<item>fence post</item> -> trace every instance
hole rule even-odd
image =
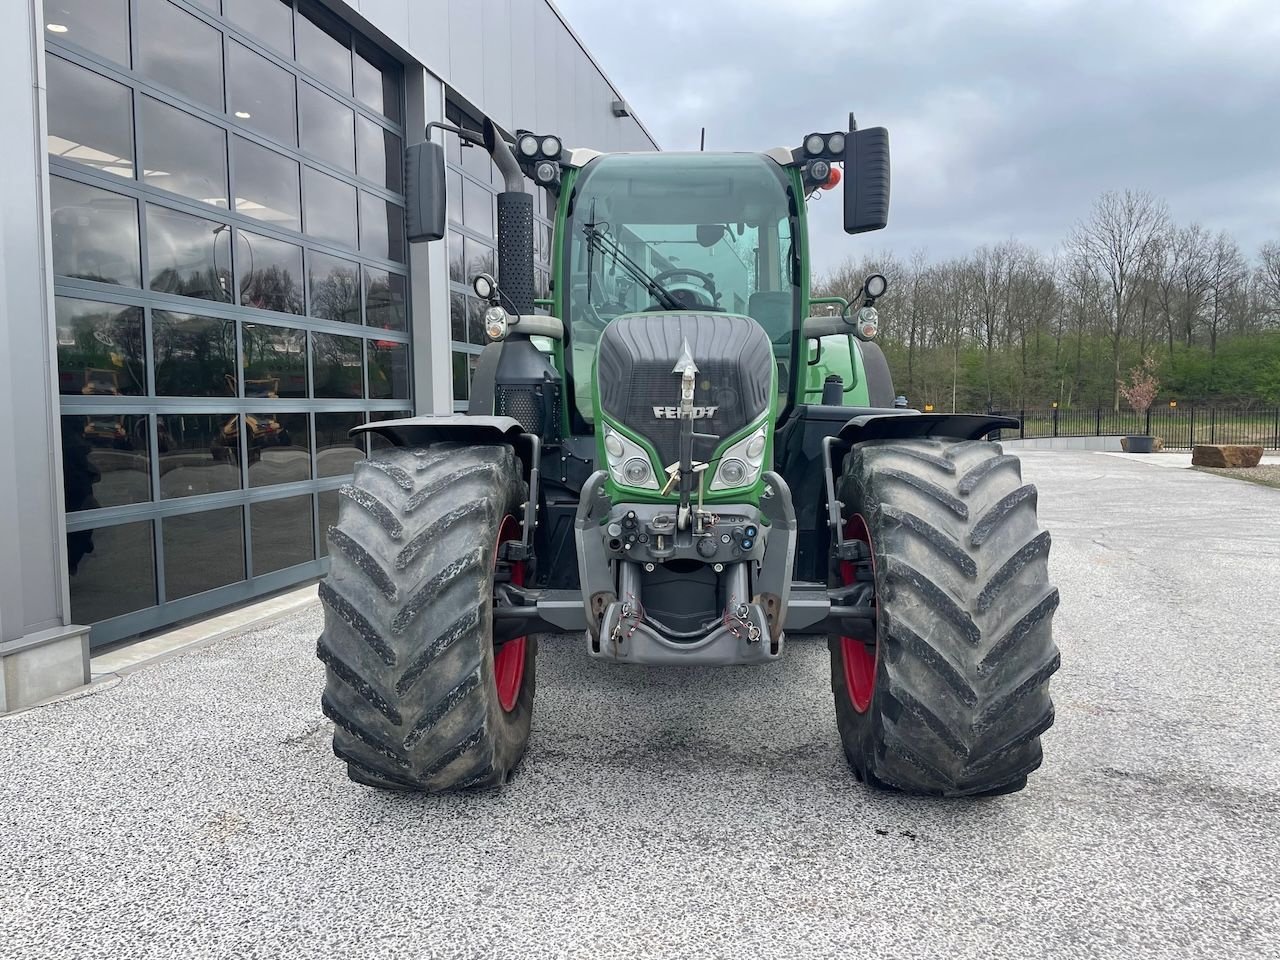
[[[1057,407],[1052,408],[1052,436],[1056,438],[1058,435],[1058,427],[1059,411]]]
[[[1210,434],[1209,443],[1212,444],[1216,443],[1216,407],[1211,406],[1210,411]]]
[[[1145,435],[1151,435],[1151,410],[1149,406],[1145,412]]]
[[[1020,424],[1019,428],[1020,434],[1020,439],[1025,439],[1025,422],[1026,418],[1025,411],[1025,407],[1020,410]]]
[[[1096,409],[1095,424],[1095,436],[1101,436],[1102,430],[1102,411],[1100,407]]]
[[[1189,448],[1194,448],[1195,444],[1194,442],[1195,438],[1194,430],[1195,424],[1195,409],[1194,404],[1190,409],[1189,432]]]
[[[1280,407],[1277,407],[1274,417],[1273,448],[1280,450]]]

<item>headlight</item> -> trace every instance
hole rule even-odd
[[[607,424],[601,424],[606,462],[612,479],[616,484],[641,489],[656,490],[660,488],[647,452],[640,445]]]
[[[836,132],[827,139],[827,148],[830,153],[838,156],[844,152],[846,141],[845,134]]]
[[[805,141],[804,147],[806,152],[812,156],[816,156],[822,153],[825,145],[823,137],[819,134],[814,133],[808,136]]]
[[[870,306],[859,309],[858,316],[857,331],[860,338],[864,340],[872,340],[878,332],[878,313],[876,309]]]
[[[542,139],[541,148],[544,155],[549,158],[558,158],[561,153],[561,142],[557,137],[549,136]]]
[[[747,436],[732,445],[722,453],[719,464],[709,487],[712,491],[732,489],[752,485],[758,480],[763,468],[763,462],[767,441],[768,421],[760,425]]]
[[[537,155],[539,151],[539,143],[536,137],[530,134],[526,134],[520,138],[518,148],[523,155],[531,158]]]
[[[486,335],[492,340],[497,341],[502,340],[506,337],[508,329],[508,316],[505,310],[499,306],[492,306],[485,310],[483,318]]]

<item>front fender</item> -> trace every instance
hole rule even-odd
[[[880,414],[857,416],[848,421],[837,434],[841,442],[849,446],[866,441],[923,438],[959,440],[977,440],[998,429],[1019,429],[1018,419],[1000,416],[944,413],[926,414],[910,411],[910,415],[894,414]]]
[[[514,445],[524,432],[522,425],[515,419],[505,416],[473,416],[461,414],[426,416],[372,422],[355,427],[350,432],[350,437],[368,433],[382,436],[395,446],[418,446],[441,441],[460,441],[480,443],[506,442]]]

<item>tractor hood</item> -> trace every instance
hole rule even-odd
[[[597,347],[597,384],[600,412],[606,419],[651,444],[661,462],[654,467],[659,470],[679,461],[681,373],[690,358],[698,371],[694,379],[694,460],[709,463],[721,444],[768,414],[774,389],[774,355],[769,337],[758,323],[749,317],[722,313],[683,312],[649,313],[620,315],[604,329]]]

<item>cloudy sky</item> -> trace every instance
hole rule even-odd
[[[1280,3],[1275,0],[1022,0],[910,0],[556,0],[557,5],[665,149],[697,149],[700,126],[706,125],[708,149],[753,149],[798,145],[807,131],[840,129],[852,109],[861,126],[888,126],[893,154],[893,196],[889,228],[878,234],[844,236],[836,197],[813,205],[816,266],[821,270],[865,249],[924,250],[935,259],[1015,236],[1048,252],[1104,189],[1137,188],[1165,197],[1175,218],[1233,232],[1250,256],[1265,239],[1280,239]]]

